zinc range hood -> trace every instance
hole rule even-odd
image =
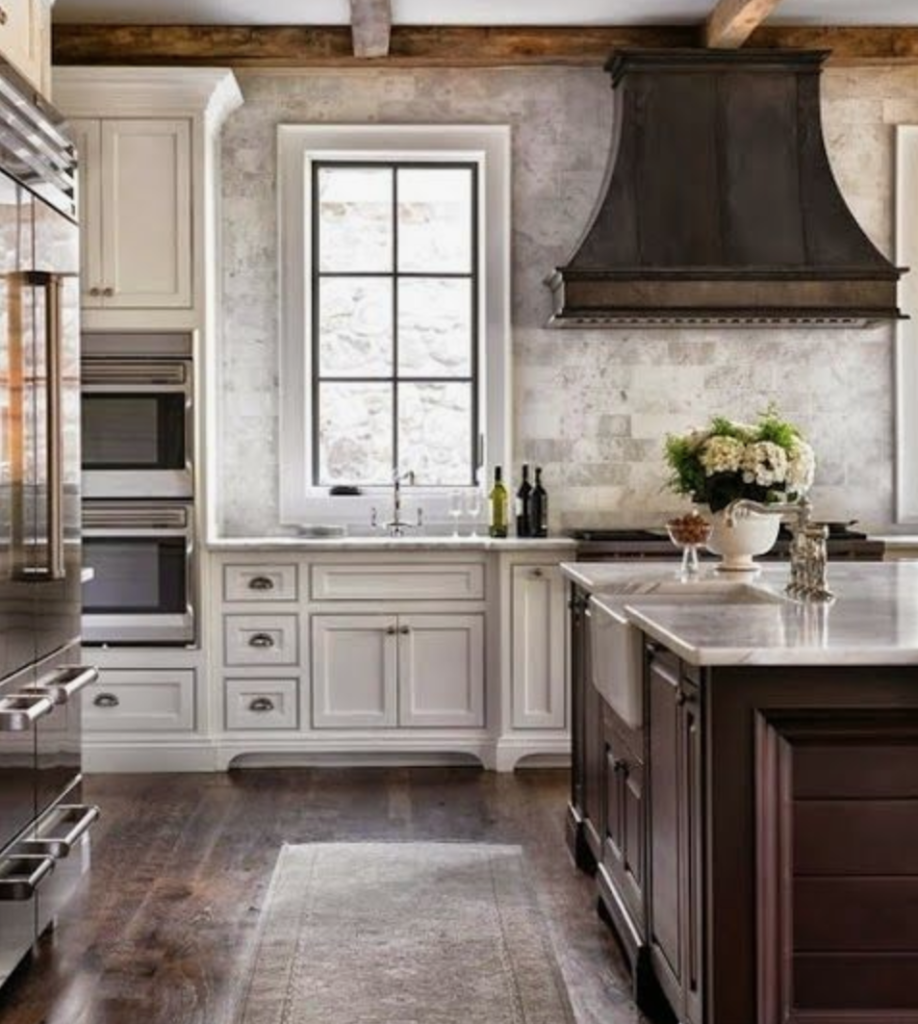
[[[827,52],[773,50],[698,50],[625,50],[615,53],[606,66],[612,77],[615,116],[611,155],[600,199],[574,256],[547,279],[555,297],[551,325],[582,328],[640,326],[858,326],[901,317],[896,300],[898,270],[877,250],[854,219],[834,179],[825,148],[820,117],[820,74]]]

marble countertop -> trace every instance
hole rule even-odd
[[[918,561],[876,563],[830,563],[829,583],[837,598],[831,605],[805,604],[788,599],[782,594],[788,571],[786,565],[767,566],[744,586],[752,588],[746,597],[729,589],[745,585],[727,582],[711,571],[705,578],[712,581],[711,597],[704,597],[701,584],[671,594],[679,563],[563,563],[564,574],[594,594],[614,595],[615,605],[622,607],[630,622],[692,664],[702,666],[751,664],[760,665],[918,665]]]
[[[487,551],[508,552],[556,549],[574,549],[577,543],[568,537],[526,538],[453,537],[448,535],[390,537],[386,536],[349,536],[317,538],[293,535],[267,537],[219,538],[209,541],[205,547],[214,552],[272,551],[332,552],[343,553],[361,551],[441,552]]]

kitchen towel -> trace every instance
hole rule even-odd
[[[265,906],[255,959],[238,1024],[574,1024],[569,1002],[543,922],[524,872],[521,848],[511,845],[420,843],[307,844],[282,848]]]

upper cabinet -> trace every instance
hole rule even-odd
[[[89,330],[204,330],[216,304],[212,288],[208,289],[218,257],[216,241],[219,148],[217,135],[226,117],[243,101],[235,77],[226,69],[210,69],[61,67],[54,70],[55,102],[68,117],[79,153],[79,209],[83,243],[82,274],[82,325]]]
[[[193,305],[192,259],[192,211],[191,121],[187,119],[78,119],[70,123],[80,152],[81,184],[79,203],[83,226],[82,303],[84,309],[191,309]]]
[[[50,92],[50,0],[0,0],[0,56],[9,63],[37,90],[47,97]]]

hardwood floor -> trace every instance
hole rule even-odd
[[[18,1024],[231,1024],[253,951],[259,912],[282,842],[446,840],[518,843],[523,847],[580,1024],[635,1024],[644,1020],[630,1001],[624,965],[613,938],[596,913],[593,883],[574,869],[563,843],[563,820],[568,784],[566,772],[534,771],[502,776],[473,769],[261,769],[209,775],[92,776],[85,782],[85,798],[102,806],[103,817],[94,831],[93,871],[66,915],[0,995],[0,1023]]]

